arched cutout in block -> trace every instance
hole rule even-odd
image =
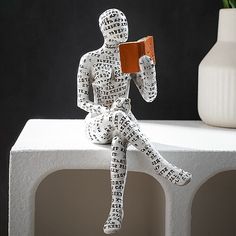
[[[106,170],[61,170],[53,173],[46,177],[40,184],[36,192],[35,207],[35,236],[50,236],[54,235],[59,236],[89,235],[104,236],[102,227],[110,208],[110,173]],[[143,173],[135,172],[129,172],[127,180],[125,196],[125,215],[121,231],[115,234],[118,236],[128,236],[132,235],[139,236],[165,236],[165,199],[164,192],[160,184],[151,176]]]
[[[195,195],[192,206],[192,211],[191,236],[227,236],[236,236],[236,183],[236,170],[226,171],[217,174],[206,181],[199,189]]]

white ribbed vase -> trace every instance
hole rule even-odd
[[[221,9],[219,14],[218,35],[217,42],[203,59],[199,66],[198,83],[198,111],[201,118],[204,122],[210,125],[226,127],[236,128],[236,9]]]

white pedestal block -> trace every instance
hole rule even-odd
[[[34,236],[34,228],[35,194],[41,181],[50,174],[58,170],[69,169],[109,169],[110,161],[110,145],[101,145],[91,144],[85,135],[83,120],[29,120],[23,130],[15,144],[12,148],[10,156],[9,191],[9,236]],[[131,146],[128,149],[127,157],[128,159],[128,170],[142,172],[153,176],[162,186],[165,193],[166,201],[166,211],[165,228],[166,236],[190,236],[191,227],[191,214],[192,200],[199,187],[211,177],[218,173],[223,171],[236,169],[236,131],[232,129],[227,129],[211,127],[204,124],[200,121],[140,121],[141,128],[167,160],[193,174],[193,180],[186,186],[181,187],[176,186],[157,175],[155,173],[149,160],[140,152]]]

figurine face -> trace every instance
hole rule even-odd
[[[100,29],[106,41],[117,43],[126,42],[128,38],[128,25],[127,20],[124,14],[124,13],[117,9],[108,9],[100,15],[99,19],[99,23]]]

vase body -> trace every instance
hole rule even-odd
[[[204,122],[210,125],[226,127],[236,128],[236,9],[221,9],[219,15],[218,34],[217,41],[199,65],[198,78],[198,109],[199,115]]]

